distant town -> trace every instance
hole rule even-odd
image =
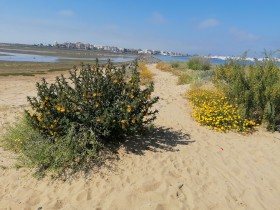
[[[86,50],[101,51],[105,51],[115,53],[121,53],[140,54],[161,55],[166,56],[189,56],[189,54],[183,53],[174,52],[158,50],[144,49],[124,48],[123,48],[112,46],[97,45],[93,44],[78,42],[69,42],[59,43],[55,40],[54,44],[41,44],[43,43],[38,44],[34,44],[34,46],[39,47],[48,47],[64,49],[75,49]]]

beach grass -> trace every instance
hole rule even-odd
[[[163,71],[172,73],[174,75],[178,77],[177,85],[194,84],[198,84],[210,82],[215,72],[214,69],[206,70],[194,70],[189,68],[188,62],[185,62],[175,61],[169,63],[165,62],[161,62],[157,64],[157,68]]]
[[[35,76],[35,74],[34,73],[24,72],[17,72],[13,73],[11,72],[9,73],[0,73],[0,76],[4,77],[7,76]]]

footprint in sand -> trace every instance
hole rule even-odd
[[[145,184],[144,185],[142,188],[143,191],[146,192],[153,191],[157,190],[160,186],[161,182],[154,182]]]

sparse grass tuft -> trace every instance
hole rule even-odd
[[[188,73],[187,72],[183,72],[178,76],[178,80],[177,84],[180,85],[189,84],[193,81],[193,77]]]
[[[211,68],[211,64],[209,60],[209,59],[202,57],[193,57],[187,62],[188,64],[189,69],[196,70],[210,70]]]
[[[158,63],[156,67],[161,70],[167,72],[169,72],[178,77],[178,81],[177,84],[180,85],[196,83],[198,84],[206,83],[212,80],[213,75],[214,77],[215,72],[214,70],[210,70],[206,71],[202,70],[193,70],[189,69],[188,64],[188,62],[183,62],[175,61],[177,62],[165,63],[167,62],[162,62]]]
[[[164,62],[160,62],[156,65],[156,69],[157,68],[163,71],[169,72],[173,72],[175,70],[171,67],[173,66],[169,63]]]
[[[51,72],[53,72],[66,71],[70,69],[71,68],[53,68],[46,71]]]
[[[34,73],[26,72],[16,72],[14,73],[0,73],[0,76],[35,76],[35,74]]]
[[[145,65],[140,63],[138,66],[138,67],[140,71],[140,73],[141,83],[145,85],[150,84],[153,80],[154,75]]]

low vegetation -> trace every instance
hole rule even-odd
[[[0,76],[34,76],[40,74],[47,74],[47,72],[55,72],[66,71],[70,69],[68,68],[59,68],[55,69],[50,69],[46,71],[38,71],[22,72],[14,72],[0,73]]]
[[[280,125],[280,68],[271,60],[267,60],[267,61],[248,66],[243,63],[245,62],[231,61],[224,65],[217,67],[216,74],[214,80],[215,85],[224,92],[229,99],[237,98],[237,102],[242,113],[242,116],[253,119],[256,123],[264,123],[267,125],[267,129],[272,131],[276,130],[277,125]]]
[[[213,80],[215,86],[215,90],[201,90],[196,88],[189,92],[188,95],[194,107],[194,117],[200,124],[208,126],[216,130],[225,131],[232,129],[243,132],[248,132],[256,125],[265,124],[268,130],[273,131],[277,130],[280,123],[280,69],[271,59],[263,62],[248,65],[242,60],[235,61],[230,60],[223,65],[217,66]]]
[[[170,72],[173,73],[175,69],[173,68],[175,67],[172,67],[171,63],[163,62],[159,62],[158,64],[157,62],[156,68],[160,69],[161,70],[166,72]]]
[[[120,142],[128,135],[142,132],[145,128],[151,124],[156,117],[157,110],[151,108],[158,100],[158,98],[152,98],[153,87],[152,83],[143,88],[141,86],[140,76],[136,67],[127,72],[126,67],[118,68],[110,62],[102,66],[97,62],[94,66],[86,65],[82,65],[80,69],[74,68],[70,71],[70,77],[66,78],[63,76],[57,77],[55,83],[50,84],[44,79],[39,83],[37,83],[37,97],[29,98],[30,110],[26,110],[23,120],[10,128],[3,139],[4,145],[9,148],[18,151],[24,164],[35,168],[38,175],[43,175],[47,172],[53,172],[57,174],[69,172],[75,172],[82,169],[87,169],[102,157],[101,153],[109,144]]]
[[[199,70],[195,69],[195,70],[189,68],[189,61],[187,62],[183,62],[175,61],[170,63],[164,62],[162,62],[158,63],[156,67],[161,70],[167,72],[169,72],[178,77],[178,80],[177,85],[194,84],[196,85],[211,81],[213,76],[215,75],[214,70],[203,70],[202,68]],[[191,60],[194,59],[196,60],[196,58],[189,59]]]
[[[217,65],[214,69],[210,69],[211,67],[209,60],[199,57],[194,57],[186,62],[176,62],[166,63],[162,62],[157,64],[157,68],[178,76],[178,84],[191,84],[191,90],[188,95],[194,107],[194,117],[200,124],[208,126],[216,130],[223,131],[234,130],[242,132],[248,132],[252,130],[255,125],[265,124],[268,130],[273,131],[279,129],[280,125],[280,68],[270,59],[263,62],[256,63],[249,65],[243,59],[239,60],[229,60],[223,65]],[[204,85],[212,87],[212,91],[203,89]]]
[[[234,101],[229,100],[222,91],[213,90],[205,89],[195,89],[191,90],[187,93],[189,99],[194,107],[193,116],[196,121],[201,125],[205,125],[214,130],[219,131],[226,132],[230,130],[235,130],[241,132],[249,132],[257,124],[253,121],[243,117],[239,112],[238,108],[238,104]]]
[[[209,59],[202,57],[192,57],[187,63],[189,69],[196,70],[210,70],[211,68],[211,64],[209,60]]]
[[[0,76],[4,76],[2,77],[9,76],[35,76],[35,73],[29,72],[14,72],[16,73],[11,72],[9,73],[0,73]]]
[[[145,85],[150,84],[153,80],[154,75],[147,67],[147,66],[141,63],[138,66],[139,71],[140,69],[140,73],[141,83]]]

